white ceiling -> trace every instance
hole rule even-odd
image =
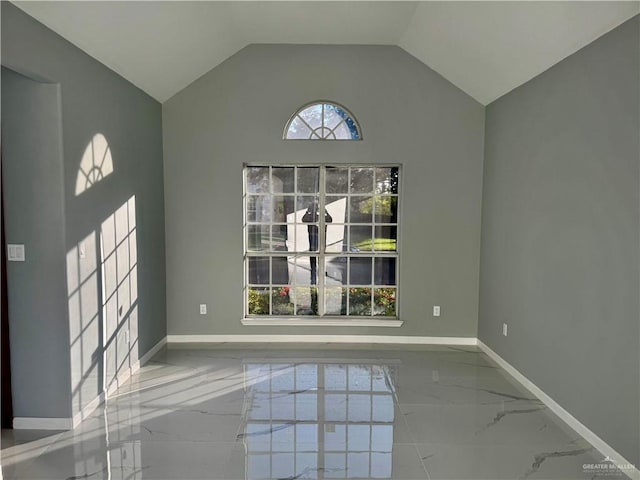
[[[538,2],[532,1],[494,2],[474,1],[470,2],[304,1],[237,1],[233,2],[205,1],[186,2],[178,1],[17,1],[17,6],[160,101],[164,101],[250,43],[355,44],[398,45],[485,105],[532,78],[640,12],[640,1],[616,2]]]

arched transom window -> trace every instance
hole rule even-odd
[[[346,108],[337,104],[324,101],[305,105],[292,116],[285,128],[284,139],[325,140],[362,140],[360,128],[353,116]]]

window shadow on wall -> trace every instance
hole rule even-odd
[[[109,175],[113,172],[113,164],[110,147],[104,135],[100,134],[96,134],[86,147],[82,157],[76,179],[75,195],[78,196]]]
[[[132,195],[98,224],[97,228],[83,238],[67,252],[67,284],[69,315],[72,394],[72,411],[76,419],[85,417],[81,412],[95,402],[99,402],[103,393],[107,396],[126,380],[138,361],[138,279],[136,197]],[[100,134],[94,136],[86,148],[80,164],[76,185],[76,195],[83,193],[113,171],[113,165],[109,146],[104,136]]]

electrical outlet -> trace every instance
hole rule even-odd
[[[503,323],[502,332],[505,337],[508,335],[508,327],[506,323]]]
[[[439,381],[439,371],[437,370],[433,370],[432,373],[432,379],[434,383],[438,383]]]
[[[200,314],[203,315],[207,314],[207,305],[205,304],[200,304]]]
[[[441,312],[441,307],[439,306],[433,306],[433,316],[435,317],[439,317]]]

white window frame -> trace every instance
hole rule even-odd
[[[400,327],[404,323],[400,318],[400,267],[400,250],[402,195],[402,164],[351,164],[333,163],[311,164],[284,164],[261,162],[259,163],[244,163],[243,169],[243,313],[242,324],[252,326],[278,325],[301,326],[369,326]],[[248,204],[247,169],[253,167],[270,167],[268,168],[299,167],[304,168],[319,167],[319,211],[324,213],[326,197],[325,173],[327,167],[346,168],[398,168],[398,192],[396,196],[399,202],[397,214],[396,231],[396,248],[395,252],[367,251],[359,253],[349,252],[325,252],[325,222],[324,215],[319,215],[319,231],[318,252],[297,252],[263,251],[252,252],[248,251],[247,232],[247,210]],[[396,258],[395,285],[388,288],[395,288],[395,317],[340,315],[324,315],[325,302],[324,267],[326,257]],[[319,315],[280,316],[274,315],[248,315],[249,280],[248,265],[248,257],[267,257],[271,257],[296,256],[317,256],[318,280],[317,285],[309,286],[317,288]],[[373,292],[375,288],[384,288],[384,286],[375,284],[372,277],[372,283],[368,286]],[[271,290],[273,286],[271,277],[266,287]],[[351,192],[338,195],[347,197],[351,196]],[[272,295],[269,294],[270,307],[272,307]],[[370,226],[375,227],[375,218]],[[300,195],[294,188],[295,196]],[[274,196],[273,191],[268,194]],[[352,225],[349,221],[346,225]]]

